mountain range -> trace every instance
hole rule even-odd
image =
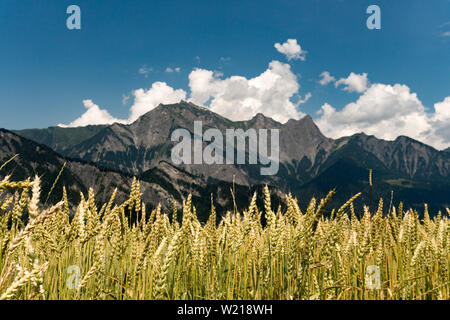
[[[41,202],[55,203],[61,200],[64,185],[66,187],[69,203],[73,207],[80,202],[82,192],[86,198],[90,186],[95,190],[96,200],[100,203],[108,202],[115,188],[117,191],[115,199],[119,203],[128,199],[133,178],[130,174],[102,167],[90,162],[63,156],[53,150],[49,147],[20,136],[8,130],[0,129],[0,164],[7,164],[0,170],[0,180],[10,174],[12,182],[32,178],[37,175],[41,177]],[[144,202],[152,209],[161,204],[165,210],[171,210],[174,202],[180,209],[182,201],[190,194],[198,210],[199,219],[204,221],[208,218],[212,200],[218,213],[222,213],[228,210],[232,210],[236,207],[242,208],[248,205],[248,200],[255,191],[259,194],[257,201],[259,205],[263,205],[262,189],[264,185],[256,185],[249,187],[222,181],[207,184],[200,178],[180,169],[165,161],[161,161],[153,168],[137,176],[140,182],[140,188]],[[283,193],[274,187],[271,191],[272,198],[276,206],[283,204]],[[50,191],[55,180],[57,181],[54,190]],[[60,178],[56,180],[60,172]]]
[[[202,200],[204,206],[209,205],[211,192],[217,195],[234,186],[241,201],[263,185],[269,184],[282,203],[281,194],[290,192],[299,198],[301,205],[306,206],[311,197],[323,197],[331,189],[336,188],[337,194],[331,207],[341,204],[358,192],[363,192],[357,204],[376,203],[381,196],[387,204],[403,201],[406,206],[423,210],[424,203],[428,204],[431,211],[438,211],[450,205],[450,150],[439,151],[414,139],[402,136],[393,141],[386,141],[361,133],[334,140],[323,135],[310,116],[297,120],[292,119],[283,124],[258,113],[248,121],[231,121],[207,109],[184,101],[176,104],[161,105],[147,113],[131,124],[118,124],[72,128],[53,127],[45,129],[34,129],[10,131],[3,130],[0,146],[0,161],[16,153],[23,155],[18,169],[23,177],[35,172],[50,176],[58,172],[63,162],[69,163],[62,178],[66,185],[75,180],[72,188],[85,193],[87,186],[96,186],[106,195],[114,185],[125,186],[124,180],[137,175],[143,182],[148,198],[152,204],[170,199],[179,201],[197,187],[197,198]],[[193,133],[194,121],[202,121],[203,129],[216,128],[225,133],[226,129],[278,129],[280,134],[279,172],[273,176],[260,176],[259,165],[222,165],[194,164],[175,166],[171,163],[171,150],[175,143],[169,138],[175,129],[183,128]],[[368,177],[369,169],[373,169],[373,193],[369,192]],[[223,209],[229,209],[232,204],[223,196]],[[50,158],[52,165],[47,164]]]

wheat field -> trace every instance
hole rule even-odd
[[[139,181],[133,180],[129,200],[117,205],[112,194],[110,202],[97,207],[93,188],[83,197],[74,212],[70,209],[65,188],[62,202],[49,208],[40,204],[40,179],[13,182],[8,175],[0,183],[0,300],[11,299],[194,299],[292,300],[327,299],[450,299],[449,269],[450,237],[449,209],[431,219],[425,206],[424,218],[420,219],[417,211],[403,209],[401,204],[385,213],[381,199],[377,211],[371,214],[366,206],[357,211],[352,204],[359,194],[350,199],[341,208],[324,217],[324,212],[334,194],[332,190],[324,200],[312,199],[305,213],[301,211],[297,202],[290,194],[286,196],[287,210],[272,209],[268,187],[266,187],[264,208],[257,208],[255,193],[246,210],[229,212],[219,221],[212,204],[209,220],[204,225],[197,220],[196,209],[189,196],[179,209],[174,205],[173,212],[162,212],[161,206],[148,213],[140,193]],[[374,280],[373,273],[368,272],[368,266],[376,266],[379,276]],[[265,214],[266,225],[260,222]]]

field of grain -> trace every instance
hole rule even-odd
[[[243,212],[229,212],[219,220],[212,204],[209,221],[204,225],[197,220],[195,205],[189,196],[179,209],[175,206],[172,212],[162,212],[160,207],[148,212],[140,195],[139,181],[133,180],[129,200],[120,204],[115,203],[113,194],[109,203],[103,204],[96,203],[93,189],[83,196],[75,212],[70,212],[66,194],[59,204],[49,207],[40,203],[40,178],[17,182],[5,177],[0,183],[0,299],[255,299],[450,299],[449,269],[450,237],[449,208],[430,219],[425,205],[424,219],[419,219],[418,212],[399,207],[386,208],[381,199],[377,210],[371,213],[368,208],[354,208],[353,201],[358,194],[329,215],[324,214],[334,190],[323,200],[312,199],[306,211],[301,211],[296,199],[286,195],[287,210],[272,208],[268,188],[265,189],[265,208],[256,208],[256,194]],[[263,225],[260,220],[264,214],[267,223]]]

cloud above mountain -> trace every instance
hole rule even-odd
[[[336,80],[335,77],[330,75],[330,73],[331,72],[325,71],[320,74],[321,79],[317,82],[323,86],[324,86],[330,83],[335,81]]]
[[[213,71],[202,69],[196,69],[189,74],[189,85],[191,92],[189,100],[194,103],[204,106],[208,106],[211,110],[220,114],[232,120],[246,120],[252,118],[256,113],[261,113],[283,123],[291,118],[297,119],[305,115],[297,109],[299,104],[306,101],[310,96],[308,93],[302,101],[299,95],[300,84],[298,82],[297,76],[293,73],[289,64],[282,63],[278,61],[272,61],[266,70],[258,76],[248,79],[242,76],[232,76],[227,78],[223,78]],[[292,97],[297,97],[297,104],[291,101]]]
[[[336,88],[342,85],[344,85],[343,89],[342,90],[350,92],[354,92],[361,93],[367,90],[369,84],[368,77],[367,79],[368,74],[366,73],[360,74],[356,74],[352,72],[351,72],[347,78],[342,78],[335,82],[335,86]]]
[[[274,60],[269,63],[267,69],[252,78],[236,75],[226,77],[222,72],[195,67],[189,74],[188,81],[189,92],[171,87],[165,82],[154,82],[149,89],[141,88],[133,91],[126,99],[132,101],[128,119],[117,119],[106,110],[101,108],[89,99],[82,101],[87,111],[67,126],[83,126],[92,124],[131,123],[160,104],[170,104],[185,100],[206,107],[215,112],[232,120],[249,120],[256,114],[261,113],[283,123],[292,118],[297,120],[305,115],[299,107],[311,97],[311,92],[300,92],[301,87],[298,74],[294,73],[290,64]],[[370,82],[367,73],[350,72],[347,77],[336,78],[328,71],[323,71],[316,82],[323,86],[333,83],[335,88],[360,95],[355,101],[346,104],[342,107],[325,100],[318,112],[315,121],[324,134],[336,138],[362,132],[389,140],[394,139],[400,135],[406,135],[441,149],[450,147],[450,96],[434,104],[434,109],[428,110],[416,94],[406,84],[387,84]],[[283,44],[277,43],[274,47],[290,60],[300,59],[306,53],[301,48],[296,39],[290,39]],[[178,67],[167,71],[177,72]]]
[[[357,74],[353,72],[350,73],[347,78],[341,78],[338,80],[327,71],[325,71],[320,74],[318,83],[324,86],[330,83],[334,82],[336,88],[344,86],[340,88],[345,91],[350,92],[362,93],[367,90],[370,84],[368,78],[368,73]]]
[[[126,121],[115,118],[109,114],[107,110],[102,109],[91,100],[87,99],[83,100],[83,104],[87,111],[83,115],[67,125],[59,124],[59,126],[64,127],[77,127],[91,125],[111,124],[116,122],[121,123],[125,123]]]
[[[415,93],[411,92],[409,87],[401,84],[389,85],[377,83],[371,85],[356,101],[348,104],[339,111],[327,102],[320,108],[320,117],[315,121],[324,134],[334,138],[350,135],[361,132],[391,141],[401,135],[405,135],[429,144],[439,149],[450,146],[450,96],[441,102],[435,104],[433,112],[427,114],[426,109]]]
[[[75,127],[93,125],[120,123],[126,124],[131,123],[138,119],[139,117],[155,108],[160,104],[169,104],[178,102],[186,99],[186,92],[180,88],[176,90],[169,86],[164,82],[156,82],[147,90],[142,88],[133,91],[134,102],[130,109],[128,119],[120,119],[113,117],[107,110],[102,109],[91,100],[89,99],[83,100],[83,103],[87,111],[74,121],[67,125],[63,124],[58,125],[62,127]],[[126,103],[130,97],[128,96],[123,97],[122,104]]]
[[[150,89],[146,90],[141,88],[133,91],[134,103],[131,107],[128,122],[132,122],[138,119],[139,117],[155,108],[160,104],[167,104],[176,103],[182,100],[186,99],[186,92],[181,89],[174,89],[168,85],[164,82],[155,82]]]
[[[274,46],[275,47],[277,51],[286,56],[286,57],[289,61],[292,60],[300,60],[305,61],[307,51],[303,50],[299,44],[298,43],[296,39],[288,39],[287,41],[282,44],[278,43],[275,43]]]

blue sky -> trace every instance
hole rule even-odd
[[[421,0],[395,1],[334,0],[284,1],[144,1],[88,0],[59,1],[1,0],[0,5],[0,106],[1,110],[0,127],[12,129],[53,126],[60,123],[69,124],[86,112],[83,101],[89,99],[116,119],[127,119],[134,100],[133,91],[141,88],[147,90],[156,82],[164,82],[169,88],[185,90],[187,99],[191,94],[189,75],[197,68],[216,72],[214,77],[223,80],[235,75],[249,79],[257,77],[269,69],[273,60],[288,65],[299,86],[298,91],[291,98],[300,115],[311,114],[317,121],[322,116],[321,129],[332,136],[366,130],[370,133],[382,133],[391,123],[406,128],[405,124],[391,122],[382,124],[359,118],[350,124],[333,123],[332,118],[348,119],[348,112],[361,112],[359,105],[339,114],[347,105],[360,99],[381,97],[396,84],[408,87],[407,92],[394,88],[396,96],[417,94],[418,102],[411,98],[404,108],[424,108],[427,114],[410,121],[423,124],[422,133],[415,137],[444,148],[450,140],[445,109],[450,108],[450,75],[450,0],[425,1]],[[372,91],[349,92],[345,90],[345,83],[338,87],[332,82],[324,86],[318,83],[322,71],[327,71],[337,80],[347,78],[351,72],[360,75],[367,73],[367,88],[374,84]],[[273,46],[294,38],[306,53],[305,60],[289,60]],[[67,30],[66,25],[66,7],[76,3],[81,9],[81,30]],[[369,30],[366,26],[366,9],[371,3],[381,7],[381,30]],[[441,114],[432,118],[441,124],[440,132],[430,132],[430,121],[436,103],[440,103]],[[215,111],[221,111],[219,93],[211,89],[209,100],[217,98]],[[296,101],[308,95],[312,95],[309,100],[297,106]],[[397,133],[413,135],[409,129],[399,129]],[[334,109],[327,113],[327,107],[317,114],[325,104]],[[333,124],[342,129],[339,133],[330,128]],[[180,68],[178,72],[166,72],[167,68]],[[380,111],[392,109],[383,104]],[[123,104],[123,95],[131,97]],[[385,122],[382,115],[374,117]]]

